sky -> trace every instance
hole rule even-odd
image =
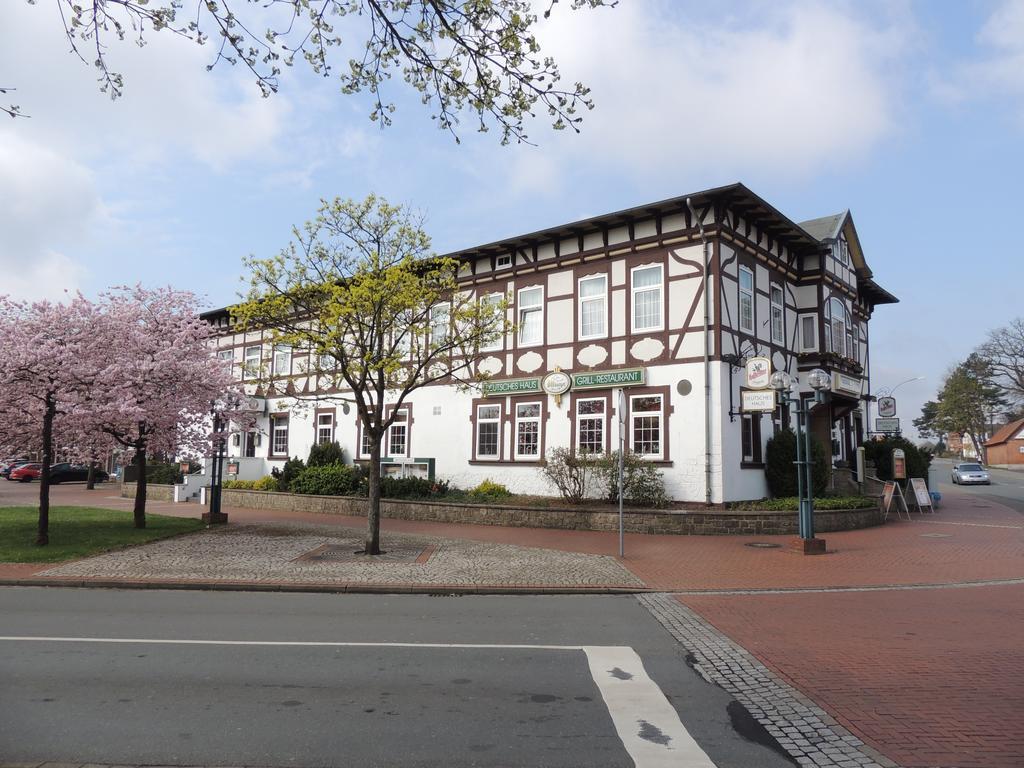
[[[387,95],[397,104],[393,125],[385,129],[367,119],[372,106],[365,97],[341,95],[337,80],[287,68],[278,94],[263,98],[245,69],[221,63],[207,72],[213,51],[165,33],[149,34],[144,48],[125,40],[107,50],[111,66],[125,75],[125,95],[116,101],[99,92],[94,69],[70,55],[55,1],[4,0],[0,15],[0,87],[17,87],[2,100],[19,104],[26,118],[0,118],[0,292],[23,298],[58,298],[75,289],[90,295],[119,284],[171,285],[199,293],[206,307],[228,306],[243,288],[243,257],[273,255],[290,241],[292,227],[314,216],[322,198],[361,198],[372,192],[422,211],[436,251],[445,252],[739,180],[796,222],[850,209],[875,280],[902,301],[878,308],[871,323],[874,391],[918,377],[895,392],[905,432],[925,400],[933,399],[946,372],[984,340],[988,331],[1023,315],[1024,256],[1019,240],[1024,154],[1024,0],[823,1],[787,0],[706,3],[693,0],[623,0],[613,9],[573,11],[562,1],[538,30],[544,53],[556,57],[565,81],[589,85],[597,107],[584,115],[581,133],[551,131],[542,117],[528,127],[535,145],[500,146],[498,132],[479,134],[469,114],[459,129],[461,144],[434,126],[429,111],[399,79],[389,83]],[[359,44],[339,49],[343,63]]]

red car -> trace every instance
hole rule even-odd
[[[39,480],[41,473],[41,464],[37,463],[28,463],[11,470],[8,476],[9,481],[29,482],[33,480]]]

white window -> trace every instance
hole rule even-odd
[[[246,378],[255,378],[260,375],[261,359],[261,346],[250,346],[245,348],[244,353],[244,366]]]
[[[505,326],[504,317],[504,313],[499,310],[493,310],[489,308],[500,305],[503,299],[503,295],[499,293],[483,295],[480,299],[481,308],[485,310],[482,314],[485,318],[494,315],[498,315],[497,320],[493,328],[487,328],[484,330],[495,332],[493,338],[480,345],[480,351],[490,351],[501,350],[504,345],[504,330]],[[489,333],[485,333],[484,336],[489,336]]]
[[[576,400],[576,427],[577,443],[576,448],[579,453],[596,454],[603,453],[605,448],[606,402],[604,398],[590,398]]]
[[[317,444],[333,443],[334,435],[334,414],[317,414],[317,431],[316,440]]]
[[[584,339],[600,338],[606,336],[607,277],[603,275],[595,275],[579,279],[578,319],[579,325],[579,338]]]
[[[403,408],[396,413],[392,425],[388,428],[387,451],[388,456],[408,456],[408,411]]]
[[[740,330],[753,334],[755,322],[754,315],[754,283],[753,272],[745,267],[740,267],[739,272],[739,322]]]
[[[361,437],[360,446],[360,451],[362,456],[367,457],[371,455],[373,447],[373,443],[368,430],[363,426]]]
[[[278,376],[283,376],[290,375],[291,371],[291,361],[292,351],[290,346],[282,344],[274,345],[273,358],[273,375]]]
[[[662,326],[662,269],[660,265],[641,267],[632,270],[632,281],[633,331],[647,331],[660,330]]]
[[[476,436],[476,459],[498,459],[500,455],[500,445],[501,427],[500,423],[501,409],[499,405],[481,405],[477,407]]]
[[[503,254],[496,257],[496,269],[503,269],[508,268],[512,266],[512,254]]]
[[[230,349],[220,350],[217,354],[219,359],[224,362],[227,368],[233,372],[234,351]]]
[[[543,343],[543,327],[544,323],[543,310],[543,287],[534,287],[520,290],[518,294],[518,326],[519,346],[529,346]]]
[[[771,337],[773,342],[779,344],[785,344],[784,301],[782,287],[773,284],[770,288],[771,320]]]
[[[336,362],[333,356],[334,355],[326,354],[319,355],[317,364],[321,372],[329,372],[335,370],[336,366]]]
[[[814,352],[818,351],[817,327],[817,318],[813,315],[802,315],[800,319],[801,343],[801,352]]]
[[[540,437],[541,403],[536,403],[516,404],[516,437],[515,454],[516,458],[535,459],[540,458]]]
[[[842,356],[846,356],[846,346],[848,324],[847,313],[844,303],[839,298],[831,298],[827,304],[828,316],[828,328],[829,332],[826,336],[828,350]]]
[[[640,395],[630,397],[630,416],[631,420],[630,439],[630,447],[631,451],[641,456],[651,458],[661,458],[663,454],[663,404],[661,395]]]
[[[446,343],[450,336],[450,308],[448,304],[440,304],[431,308],[430,315],[430,340],[432,345],[442,345]]]
[[[289,424],[287,415],[276,415],[271,417],[272,438],[271,443],[271,453],[278,456],[287,456],[288,452],[288,438]]]

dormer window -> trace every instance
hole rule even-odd
[[[495,264],[495,269],[504,269],[512,267],[512,254],[503,254],[496,257]]]

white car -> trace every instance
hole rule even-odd
[[[989,473],[979,464],[975,463],[962,463],[954,466],[952,472],[951,479],[953,484],[991,484]]]

